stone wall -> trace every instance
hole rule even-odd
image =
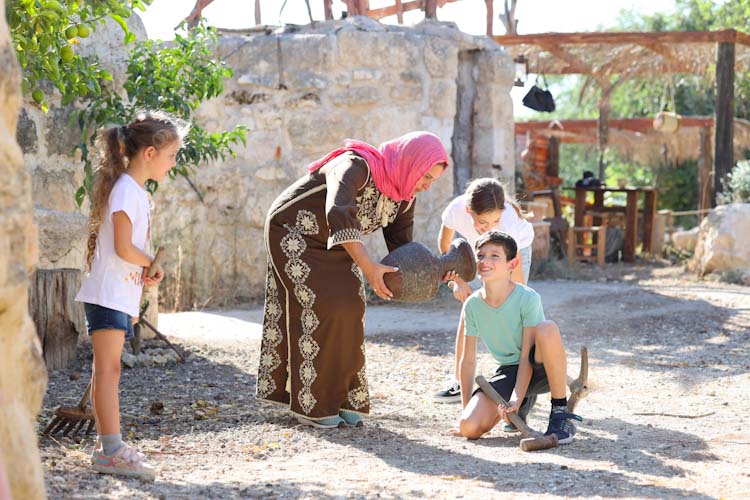
[[[414,130],[428,130],[439,136],[448,150],[460,149],[455,170],[436,182],[430,192],[419,195],[416,211],[415,239],[435,249],[442,208],[472,177],[491,176],[513,180],[514,170],[512,102],[509,93],[512,83],[512,59],[489,39],[462,34],[452,27],[429,21],[414,28],[388,27],[366,18],[355,18],[271,34],[224,33],[220,38],[220,52],[236,73],[221,97],[201,106],[199,121],[212,132],[244,123],[249,129],[247,147],[241,147],[237,158],[199,169],[192,177],[193,187],[182,178],[167,182],[155,196],[154,234],[159,242],[168,246],[172,257],[162,291],[166,291],[167,302],[183,308],[209,304],[220,305],[262,296],[266,265],[263,241],[264,217],[272,201],[286,186],[305,173],[305,165],[341,145],[346,138],[355,138],[376,144]],[[373,258],[382,258],[386,252],[380,232],[368,237],[367,244]]]
[[[497,176],[512,181],[515,172],[511,89],[513,69],[511,58],[489,38],[469,36],[444,23],[425,22],[415,28],[387,27],[367,18],[357,17],[308,27],[292,27],[277,33],[222,33],[218,50],[235,72],[222,96],[200,106],[197,120],[210,131],[225,130],[241,123],[249,128],[247,145],[239,148],[237,157],[197,169],[189,183],[183,177],[165,182],[154,197],[153,240],[170,248],[166,278],[160,289],[168,305],[182,308],[227,304],[262,298],[266,263],[263,246],[263,223],[270,203],[288,185],[304,173],[304,166],[352,137],[376,144],[410,131],[427,130],[439,135],[456,164],[451,172],[418,199],[415,238],[435,249],[441,209],[472,177]],[[28,104],[21,113],[18,135],[33,182],[36,219],[40,227],[40,268],[79,267],[83,264],[86,217],[75,205],[74,194],[82,179],[82,163],[70,155],[78,131],[66,125],[70,110],[53,108],[47,116]],[[109,64],[117,82],[122,81],[124,53],[118,43],[122,36],[115,27],[86,40]],[[379,232],[366,240],[372,256],[379,259],[386,254]],[[143,27],[136,24],[130,28],[143,37]]]
[[[4,178],[0,188],[0,289],[0,467],[7,471],[13,498],[24,499],[45,498],[45,493],[41,463],[37,448],[37,434],[35,419],[40,409],[47,379],[39,343],[27,309],[28,276],[37,260],[37,232],[33,221],[30,178],[24,167],[22,153],[15,139],[16,126],[20,107],[20,72],[10,40],[5,15],[0,15],[0,89],[0,163],[3,167]],[[5,0],[0,0],[0,12],[5,13]]]

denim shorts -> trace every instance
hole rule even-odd
[[[84,303],[88,334],[91,335],[94,331],[106,329],[113,329],[125,331],[125,340],[130,340],[134,335],[133,325],[129,314],[94,304]]]

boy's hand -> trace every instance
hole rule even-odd
[[[519,409],[521,402],[514,399],[508,402],[510,406],[506,409],[502,404],[498,406],[498,412],[502,419],[507,422],[511,422],[508,417],[508,413],[517,413]]]
[[[465,281],[461,279],[455,271],[451,270],[443,277],[443,281],[448,282],[448,286],[453,292],[454,298],[463,303],[472,292],[471,288]]]

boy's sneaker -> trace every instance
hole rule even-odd
[[[123,446],[111,455],[105,455],[102,449],[97,447],[92,454],[92,468],[97,472],[107,474],[121,475],[135,477],[151,481],[155,480],[156,475],[155,470],[152,466],[145,462],[145,458],[127,445],[123,443]]]
[[[461,388],[459,382],[452,380],[446,384],[445,388],[438,392],[433,395],[433,402],[446,403],[460,402],[462,398],[461,397]]]
[[[545,436],[553,434],[557,435],[559,445],[560,444],[566,444],[572,442],[573,439],[576,432],[576,428],[572,421],[573,420],[581,421],[583,420],[580,416],[561,410],[556,409],[551,412],[547,431],[545,432]]]

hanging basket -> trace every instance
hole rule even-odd
[[[681,116],[673,112],[666,111],[662,111],[657,113],[653,121],[653,126],[654,130],[665,133],[676,133],[680,126]]]

